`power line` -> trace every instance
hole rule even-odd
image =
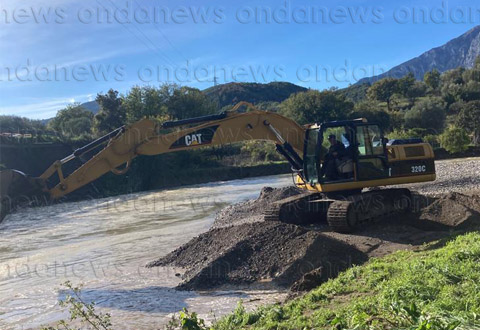
[[[153,25],[155,29],[157,29],[163,37],[176,52],[186,61],[188,61],[188,60],[180,50],[175,47],[175,46],[170,40],[164,33],[155,23],[156,22],[152,22]],[[134,0],[135,4],[136,4],[138,9],[142,9],[136,0]]]
[[[132,26],[138,30],[144,37],[144,38],[148,40],[153,47],[159,52],[160,56],[164,56],[165,59],[170,62],[171,65],[175,66],[175,65],[174,61],[169,58],[162,50],[155,45],[145,33],[138,28],[138,26],[133,23],[132,22]],[[118,11],[119,9],[112,0],[108,0]]]
[[[162,61],[169,62],[170,65],[175,66],[176,64],[159,50],[151,40],[141,31],[134,25],[133,25],[153,46],[153,47],[145,42],[146,41],[141,38],[139,38],[134,32],[127,28],[126,24],[118,23],[138,40],[143,43],[143,44],[157,55]],[[107,11],[109,10],[98,0],[95,1],[103,8]],[[119,8],[110,0],[109,0],[116,9],[119,10]]]

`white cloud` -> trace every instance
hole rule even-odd
[[[43,119],[50,118],[55,116],[58,110],[66,107],[66,106],[75,102],[83,102],[88,100],[91,95],[78,95],[71,97],[60,98],[45,100],[41,100],[33,101],[29,104],[25,105],[15,105],[4,107],[0,107],[0,115],[12,115],[31,118],[32,119]]]

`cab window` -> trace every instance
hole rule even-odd
[[[304,157],[306,177],[308,183],[313,184],[319,183],[318,182],[317,159],[317,149],[318,135],[319,129],[312,129],[307,131],[306,151]]]
[[[384,154],[384,148],[380,131],[377,125],[366,125],[357,127],[357,134],[358,152],[360,156],[379,156]]]
[[[357,164],[357,180],[369,180],[383,178],[387,176],[387,169],[383,160],[382,161],[382,156],[384,156],[384,148],[380,129],[375,125],[363,125],[357,127],[357,131],[356,135],[357,139],[358,151],[359,158]]]

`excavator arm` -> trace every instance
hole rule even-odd
[[[176,122],[168,122],[161,124],[149,119],[142,120],[122,129],[108,141],[108,145],[96,155],[67,177],[63,178],[61,169],[62,162],[57,162],[40,177],[46,179],[57,171],[60,181],[50,192],[52,198],[57,199],[91,182],[110,171],[120,175],[127,171],[132,160],[139,155],[154,155],[185,150],[195,149],[200,147],[221,145],[250,140],[269,140],[275,142],[297,169],[301,170],[301,157],[299,156],[303,151],[304,129],[293,121],[278,114],[260,111],[254,111],[245,113],[227,113],[223,115],[219,115],[219,119],[207,120],[216,117],[208,116],[206,122],[186,128],[191,122],[187,120]],[[196,118],[191,121],[199,121],[203,118]],[[75,158],[71,157],[66,160]]]
[[[171,121],[162,123],[149,119],[143,119],[131,125],[120,128],[93,142],[77,150],[71,155],[54,163],[38,178],[30,178],[37,187],[41,186],[42,193],[49,195],[51,199],[58,199],[78,189],[111,171],[117,174],[122,174],[127,171],[133,159],[140,155],[155,155],[210,146],[215,146],[250,140],[271,140],[277,145],[277,149],[291,164],[294,169],[301,172],[303,166],[302,159],[305,129],[290,119],[275,113],[256,110],[240,114],[236,111],[241,105],[253,106],[243,101],[235,106],[233,110],[219,115],[213,115],[177,121]],[[70,161],[96,149],[106,144],[106,146],[68,176],[64,176],[62,165]],[[58,175],[58,183],[50,189],[47,185],[48,179],[56,174]],[[10,185],[15,185],[15,179],[11,179],[11,174],[1,173],[3,177],[10,177]],[[7,197],[10,202],[16,197],[11,196],[1,196],[3,200]],[[13,190],[3,187],[4,195]]]

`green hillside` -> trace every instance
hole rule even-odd
[[[253,83],[229,83],[211,87],[203,91],[206,96],[221,108],[225,106],[232,105],[240,101],[245,101],[253,103],[268,102],[281,102],[288,98],[291,94],[308,91],[306,90],[308,89],[288,82],[272,82],[267,84]]]

